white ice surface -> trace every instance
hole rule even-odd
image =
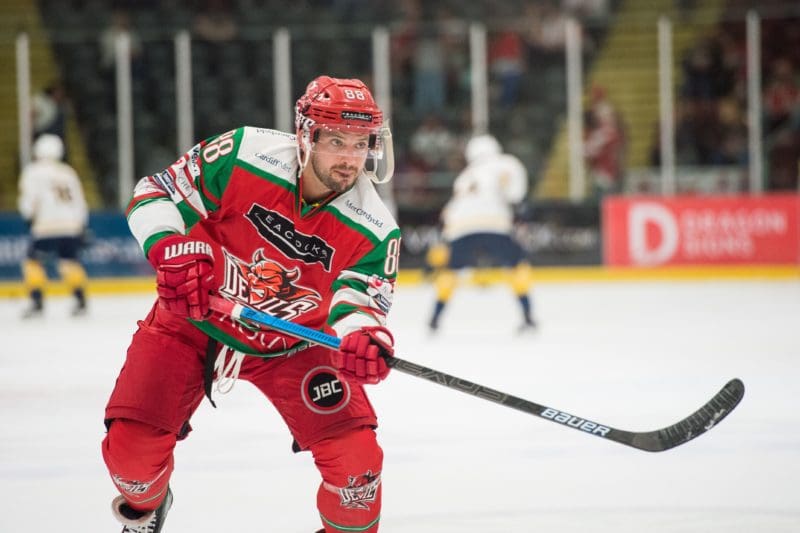
[[[515,335],[519,315],[512,298],[503,288],[465,289],[455,295],[436,338],[424,329],[434,297],[430,287],[400,288],[390,322],[403,358],[624,430],[650,430],[672,424],[704,403],[731,377],[741,377],[748,388],[742,404],[714,430],[674,450],[653,454],[629,448],[396,372],[369,392],[380,417],[379,437],[385,452],[382,531],[392,533],[542,532],[547,533],[797,533],[800,529],[800,282],[577,283],[539,286],[532,292],[541,328],[535,335]],[[115,493],[100,456],[103,410],[138,319],[146,313],[153,296],[94,297],[88,318],[68,319],[68,299],[50,300],[44,321],[19,321],[22,301],[0,300],[0,532],[119,532],[108,507]],[[176,449],[175,502],[164,532],[245,532],[310,533],[320,527],[314,503],[318,479],[309,453],[291,454],[291,438],[273,409],[250,384],[241,381],[227,396],[216,395],[218,410],[204,402],[193,419],[194,432]]]

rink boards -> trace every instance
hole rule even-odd
[[[531,280],[533,285],[552,283],[587,282],[670,281],[703,280],[777,280],[800,279],[800,266],[790,265],[786,266],[737,265],[733,266],[708,266],[641,268],[632,268],[593,266],[569,267],[531,267]],[[149,276],[137,277],[100,277],[91,279],[89,283],[89,294],[134,294],[152,291],[154,287],[154,278]],[[486,285],[504,282],[505,275],[501,269],[484,269],[465,274],[466,283],[477,285]],[[414,286],[432,281],[421,269],[407,269],[399,272],[398,286]],[[24,296],[26,292],[21,280],[0,282],[0,298],[14,298]],[[49,283],[45,289],[47,294],[56,295],[64,295],[69,293],[67,286],[60,281],[56,280]]]

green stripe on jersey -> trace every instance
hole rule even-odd
[[[176,205],[186,226],[186,233],[188,234],[189,230],[200,220],[200,215],[196,214],[198,213],[184,201],[177,203]]]
[[[296,190],[296,186],[279,177],[264,170],[241,160],[236,165],[256,176],[264,179],[290,192],[294,193]]]
[[[172,201],[167,197],[158,197],[154,198],[147,198],[143,200],[137,202],[131,207],[125,218],[129,220],[132,214],[141,207],[152,203],[159,202],[164,202],[172,204]]]
[[[168,231],[164,231],[152,235],[147,238],[144,243],[143,247],[143,251],[146,258],[148,257],[150,250],[154,244],[163,238],[167,236],[177,234],[174,232]]]
[[[347,287],[355,290],[359,292],[366,293],[367,287],[367,283],[363,281],[350,278],[351,279],[347,279],[337,278],[332,284],[332,288],[334,292],[344,287]]]
[[[365,312],[363,308],[357,307],[352,304],[343,302],[335,305],[331,310],[328,317],[327,322],[330,325],[335,324],[343,318],[354,313],[358,313],[376,320],[374,315]]]

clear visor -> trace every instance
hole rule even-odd
[[[392,136],[389,128],[385,125],[377,132],[374,147],[370,149],[370,153],[365,166],[365,172],[374,183],[384,183],[389,181],[393,175],[394,169],[394,157]]]
[[[364,159],[364,171],[373,181],[381,183],[389,180],[393,174],[394,166],[392,140],[390,131],[387,126],[379,128],[356,126],[320,125],[314,130],[312,137],[311,150],[316,153]]]
[[[382,183],[389,181],[394,173],[394,150],[392,144],[392,135],[388,127],[375,128],[360,126],[342,126],[320,125],[315,128],[311,136],[311,151],[320,154],[329,154],[337,156],[357,158],[364,160],[364,172],[373,182]]]
[[[312,151],[317,153],[366,158],[374,147],[376,143],[376,129],[356,126],[334,126],[324,125],[316,128],[313,135],[311,147]]]

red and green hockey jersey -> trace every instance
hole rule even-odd
[[[139,180],[126,216],[131,230],[146,254],[154,243],[170,233],[182,233],[211,244],[215,258],[215,274],[221,296],[305,326],[317,329],[331,328],[339,337],[364,325],[384,325],[391,304],[398,267],[401,232],[368,178],[362,175],[352,189],[311,207],[303,204],[299,191],[295,135],[245,126],[199,143],[168,169]],[[252,330],[214,313],[211,319],[194,324],[217,340],[241,352],[256,355],[277,355],[300,346],[297,340],[274,332]]]

